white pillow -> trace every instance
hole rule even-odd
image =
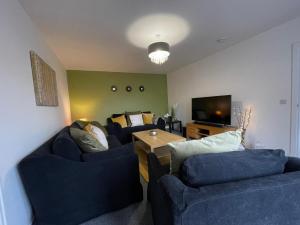
[[[132,127],[137,126],[145,125],[144,124],[142,114],[137,114],[135,115],[129,115],[129,119],[130,119],[132,125],[131,125]]]
[[[182,142],[173,142],[168,144],[171,148],[171,154],[170,173],[177,173],[179,170],[181,165],[185,159],[191,156],[199,154],[212,153],[218,153],[225,152],[236,151],[240,149],[241,139],[241,129],[236,131],[231,131],[219,134],[206,137],[198,140],[194,140]]]
[[[99,141],[101,145],[103,145],[106,149],[107,151],[108,147],[108,143],[105,135],[103,131],[99,128],[91,124],[89,124],[86,128],[87,131]]]

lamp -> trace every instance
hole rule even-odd
[[[117,90],[117,86],[116,85],[112,85],[111,87],[111,91],[114,92],[118,91]]]
[[[167,61],[170,54],[169,49],[170,47],[168,43],[164,42],[156,42],[149,45],[148,50],[148,55],[151,61],[152,62],[156,64],[162,64],[166,62]]]

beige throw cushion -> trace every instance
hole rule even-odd
[[[197,140],[193,140],[184,142],[173,142],[168,144],[171,148],[171,156],[170,173],[174,174],[178,173],[181,165],[184,160],[191,156],[199,154],[212,153],[217,153],[224,152],[235,151],[239,150],[239,147],[241,143],[241,129],[236,131],[231,131],[211,136]]]

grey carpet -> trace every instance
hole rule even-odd
[[[141,182],[143,186],[144,194],[144,200],[140,203],[134,204],[127,207],[121,210],[106,214],[99,217],[93,219],[82,224],[80,225],[153,225],[151,212],[151,208],[149,203],[147,200],[147,185],[145,181],[141,177]]]

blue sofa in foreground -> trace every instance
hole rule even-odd
[[[131,204],[142,200],[143,196],[142,187],[140,183],[138,164],[138,159],[134,152],[132,144],[122,145],[115,136],[108,136],[109,150],[95,153],[82,153],[80,149],[70,136],[69,131],[69,127],[65,127],[64,129],[22,160],[19,164],[19,172],[28,197],[32,207],[35,225],[76,225],[105,213],[123,208]]]
[[[198,155],[188,158],[182,165],[179,177],[168,174],[168,168],[162,167],[154,154],[149,154],[148,159],[150,179],[148,197],[151,203],[154,225],[295,225],[300,224],[300,159],[285,157],[283,150],[247,150],[242,152],[236,152]]]

